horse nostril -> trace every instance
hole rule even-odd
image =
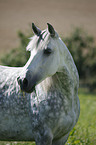
[[[20,78],[20,75],[17,79],[18,82]]]
[[[26,87],[28,86],[28,81],[25,77],[23,81],[23,86]]]
[[[21,80],[19,76],[17,79],[19,85],[20,85],[22,81]]]

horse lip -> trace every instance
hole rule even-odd
[[[28,88],[21,87],[23,86],[21,84],[20,87],[22,92],[31,93],[35,90],[35,85],[32,87],[28,89]]]
[[[29,90],[27,89],[26,88],[25,92],[30,93],[32,93],[35,89],[35,85],[30,89]]]

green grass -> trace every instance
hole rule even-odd
[[[89,93],[86,91],[80,90],[79,92],[80,106],[81,110],[80,112],[80,116],[78,122],[74,128],[71,132],[67,142],[66,145],[96,145],[96,93],[94,94]],[[35,145],[35,143],[27,142],[0,142],[0,145]]]
[[[79,93],[80,105],[80,116],[78,122],[72,131],[71,130],[70,136],[67,142],[67,144],[72,145],[96,145],[96,94],[92,94],[87,92],[88,91],[81,91],[80,89]]]

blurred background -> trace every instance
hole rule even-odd
[[[18,30],[22,31],[23,32],[27,32],[31,26],[32,21],[42,29],[46,29],[46,24],[47,22],[51,23],[58,32],[60,34],[64,37],[69,35],[72,31],[73,27],[78,27],[76,26],[82,27],[90,34],[94,36],[95,40],[96,38],[96,0],[0,0],[0,52],[4,52],[9,50],[7,49],[11,49],[18,46],[19,43],[17,34]]]
[[[0,65],[17,66],[23,66],[29,58],[30,54],[25,50],[29,40],[27,39],[33,35],[31,27],[32,21],[41,29],[45,29],[47,26],[47,22],[51,23],[57,31],[62,39],[65,43],[70,51],[73,57],[77,67],[79,73],[80,79],[80,84],[79,95],[81,107],[81,111],[80,118],[76,126],[72,131],[68,140],[67,144],[74,145],[96,145],[96,0],[0,0]],[[0,145],[7,144],[11,145],[12,144],[30,144],[32,143],[18,142],[7,142],[9,143],[4,142],[0,142]]]

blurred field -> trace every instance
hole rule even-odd
[[[80,103],[81,107],[81,111],[80,115],[79,120],[75,127],[71,132],[68,140],[66,144],[67,145],[96,145],[96,94],[92,94],[88,93],[89,92],[83,89],[82,91],[80,88],[79,93]],[[31,142],[0,142],[0,145],[35,145],[35,143],[32,144]]]
[[[38,0],[40,1],[32,0],[0,0],[0,55],[13,48],[18,46],[19,42],[18,36],[17,35],[17,31],[19,30],[23,32],[31,31],[31,23],[33,22],[37,24],[41,29],[45,29],[46,28],[46,24],[47,22],[51,23],[55,27],[59,34],[60,34],[64,37],[71,33],[73,28],[74,27],[78,27],[78,26],[82,27],[90,34],[96,38],[96,0]]]

